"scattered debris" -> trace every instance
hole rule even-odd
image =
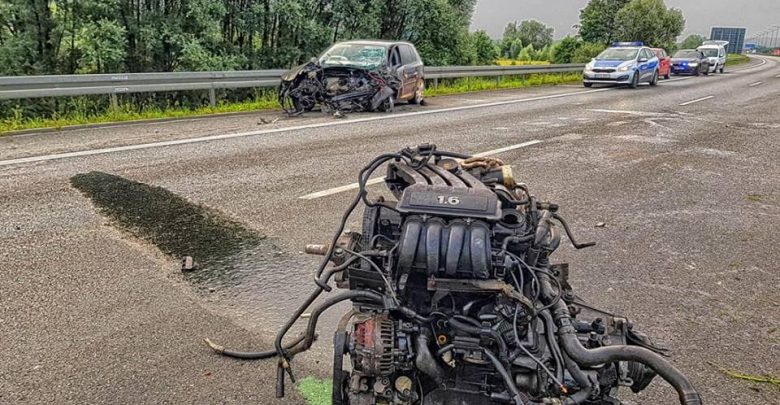
[[[183,272],[187,272],[195,270],[197,266],[194,260],[191,256],[185,256],[182,260],[182,270]]]
[[[597,222],[595,226],[599,228],[602,228],[606,226],[605,222]]]

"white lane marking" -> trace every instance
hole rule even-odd
[[[357,189],[359,185],[358,182],[346,185],[337,187],[316,192],[299,197],[299,199],[310,200],[336,194],[346,191]],[[488,151],[475,154],[473,155],[479,157],[493,155],[538,144],[544,142],[541,140],[532,140],[526,142]],[[376,184],[384,181],[385,177],[380,177],[371,179],[366,182],[367,185]]]
[[[622,114],[642,116],[655,116],[664,115],[666,114],[654,112],[633,111],[629,110],[622,110],[600,109],[587,109],[587,111],[603,113],[609,113]]]
[[[699,102],[714,98],[714,97],[715,96],[712,95],[708,96],[693,100],[679,104],[679,106],[685,106]]]
[[[779,78],[780,78],[780,75],[778,75],[774,77]]]
[[[148,143],[53,154],[27,157],[5,160],[0,160],[0,166],[6,166],[25,163],[29,163],[120,152],[203,142],[295,131],[316,128],[331,127],[409,117],[490,107],[553,99],[614,90],[615,88],[598,89],[581,91],[493,102],[482,104],[461,106],[396,114],[380,115],[375,116],[311,124],[246,132],[225,134]]]
[[[754,87],[762,84],[763,83],[762,81],[758,81],[758,82],[753,83],[748,86],[750,87]]]

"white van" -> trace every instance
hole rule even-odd
[[[708,58],[710,67],[710,72],[714,73],[718,71],[723,74],[727,58],[726,47],[729,43],[728,41],[721,41],[712,40],[708,41],[704,41],[702,45],[697,48],[700,51]]]

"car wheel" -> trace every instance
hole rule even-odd
[[[638,87],[639,83],[639,75],[638,71],[636,72],[634,72],[632,80],[629,86],[630,88],[635,89]]]
[[[649,84],[651,85],[649,86],[655,86],[658,84],[659,78],[659,72],[657,71],[655,71],[651,80]]]
[[[591,88],[593,85],[593,83],[591,83],[583,82],[584,87],[589,88]]]
[[[410,104],[424,104],[424,80],[420,80],[417,85],[414,95],[409,101]]]

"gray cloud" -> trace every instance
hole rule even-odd
[[[780,25],[780,1],[776,0],[666,0],[667,6],[681,9],[686,17],[686,27],[684,35],[695,33],[709,36],[711,26],[744,27],[748,29],[748,36],[761,32],[773,25]],[[536,19],[554,27],[556,38],[560,38],[569,33],[574,33],[572,26],[579,22],[579,10],[587,4],[588,0],[479,0],[472,23],[472,30],[484,29],[495,38],[501,37],[505,25],[510,21],[517,20]]]

